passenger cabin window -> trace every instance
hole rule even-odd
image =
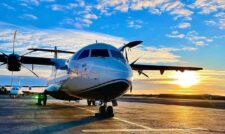
[[[85,50],[79,55],[78,60],[81,59],[85,58],[89,56],[89,50]]]
[[[93,49],[91,52],[91,57],[109,57],[109,54],[107,49]]]
[[[113,57],[125,63],[126,61],[121,53],[121,52],[113,50],[111,50],[111,53],[112,57]]]

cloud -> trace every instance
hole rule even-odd
[[[15,10],[15,8],[5,3],[1,3],[0,5],[10,10],[16,11]]]
[[[140,60],[137,62],[146,63],[155,63],[153,64],[160,63],[170,63],[179,62],[179,60],[180,56],[177,55],[172,52],[180,50],[176,48],[171,48],[165,47],[161,48],[153,47],[144,47],[146,48],[141,48],[133,49],[131,50],[133,51],[128,53],[130,63],[131,62],[135,60],[139,57],[140,57]]]
[[[214,25],[216,25],[221,29],[223,29],[221,30],[225,29],[225,13],[223,12],[217,12],[219,13],[215,14],[216,24]]]
[[[98,19],[98,17],[94,14],[93,14],[87,13],[89,14],[85,14],[84,18],[89,19]]]
[[[176,27],[183,29],[190,27],[192,25],[190,23],[184,22],[186,23],[181,23]]]
[[[207,25],[211,26],[216,25],[216,22],[213,20],[209,20],[205,21],[206,24]]]
[[[138,29],[142,28],[143,21],[139,20],[128,20],[128,24],[127,27],[131,28]]]
[[[181,34],[177,31],[172,31],[172,33],[171,34],[167,34],[166,36],[172,38],[184,38],[186,36],[183,34]]]
[[[17,29],[16,47],[20,54],[30,47],[48,47],[52,48],[55,46],[59,46],[59,48],[61,47],[65,50],[77,51],[80,48],[88,44],[96,43],[96,39],[98,42],[103,42],[108,43],[114,45],[118,47],[123,44],[127,42],[126,40],[120,37],[111,36],[106,34],[90,32],[83,31],[77,30],[71,30],[60,28],[62,29],[52,29],[46,30],[31,28],[18,27],[14,26],[14,28],[11,24],[1,23],[0,24],[1,31],[0,32],[1,41],[0,39],[1,44],[0,45],[1,49],[7,50],[11,50],[11,44],[14,30]]]
[[[131,10],[146,10],[146,8],[149,12],[150,13],[155,14],[159,14],[167,12],[173,16],[174,16],[174,19],[183,18],[187,20],[189,20],[192,18],[190,17],[193,13],[193,12],[189,10],[187,6],[181,2],[180,1],[168,0],[126,0],[115,0],[113,1],[99,1],[99,2],[96,7],[97,7],[98,11],[99,9],[103,14],[107,14],[106,13],[111,15],[112,13],[110,12],[118,11],[122,12],[126,12],[130,9]]]
[[[189,51],[194,51],[198,49],[194,47],[193,47],[184,47],[180,50]]]
[[[206,45],[205,42],[201,41],[197,41],[196,43],[195,41],[195,45],[199,46],[203,46]]]
[[[40,3],[40,1],[38,0],[21,0],[21,2],[25,2],[25,3],[34,5],[38,6]]]
[[[192,15],[193,13],[193,12],[187,9],[186,9],[180,8],[182,9],[176,9],[170,12],[171,15],[175,15],[175,19],[174,17],[175,20],[181,17],[185,17],[186,19],[190,19],[188,17]]]
[[[11,53],[12,47],[12,39],[14,30],[17,29],[17,35],[15,45],[16,49],[16,53],[21,54],[27,52],[27,48],[35,47],[48,48],[54,48],[54,46],[58,46],[58,49],[72,51],[76,51],[85,46],[89,44],[95,43],[96,41],[111,44],[117,47],[119,47],[123,44],[128,42],[126,39],[119,37],[109,35],[100,33],[88,32],[79,30],[57,29],[50,29],[46,30],[34,28],[17,27],[10,24],[4,23],[0,23],[0,28],[2,29],[0,32],[0,50],[5,51],[3,52]],[[141,56],[140,62],[145,63],[170,63],[179,62],[179,56],[172,52],[179,51],[185,51],[177,48],[171,48],[165,47],[167,48],[147,47],[146,48],[140,47],[135,48],[137,49],[133,49],[132,54],[128,56],[130,56],[130,62]],[[54,56],[50,53],[43,53],[39,52],[40,53],[29,54],[32,56],[51,57]],[[65,58],[71,55],[60,55],[60,57]],[[36,69],[40,72],[43,69],[38,66]],[[43,77],[44,75],[47,73],[43,73]],[[42,77],[42,73],[41,74]]]
[[[188,40],[197,46],[203,46],[208,44],[206,43],[209,43],[213,41],[213,38],[212,38],[205,36],[200,36],[198,32],[194,31],[190,31],[186,34],[182,34],[177,31],[173,31],[169,34],[166,34],[167,37],[171,38],[175,38],[184,39]]]
[[[198,46],[203,46],[208,44],[206,43],[209,43],[213,41],[213,39],[209,37],[203,36],[201,36],[197,33],[199,32],[194,31],[190,31],[187,33],[185,38],[190,41],[194,43],[194,44]]]
[[[205,22],[206,25],[211,26],[215,26],[222,30],[224,30],[225,28],[225,13],[223,12],[217,12],[213,17],[213,19],[207,20]]]
[[[76,16],[72,18],[65,18],[59,23],[62,25],[70,25],[75,27],[81,29],[85,27],[89,27],[93,22],[93,20],[95,20],[99,18],[93,11],[94,7],[91,5],[86,4],[84,1],[77,1],[74,3],[70,3],[66,5],[63,5],[55,4],[51,6],[52,10],[57,11],[62,11],[66,12],[69,9],[73,10],[68,12],[73,12],[73,16]],[[76,8],[76,12],[75,10]]]
[[[213,12],[215,12],[219,10],[224,10],[225,8],[225,1],[223,0],[196,0],[196,2],[189,6],[194,9],[194,8],[199,9],[200,9],[199,13],[202,14],[209,14]]]
[[[54,4],[51,5],[51,9],[54,11],[64,11],[68,9],[68,10],[73,9],[78,7],[78,4],[74,3],[70,3],[66,5]]]
[[[22,18],[29,20],[34,20],[38,19],[38,17],[32,14],[25,14],[19,17]]]
[[[123,5],[119,5],[115,7],[115,9],[120,11],[123,12],[127,12],[128,10],[129,9],[127,4],[121,4]]]

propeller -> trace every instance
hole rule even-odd
[[[124,51],[124,50],[126,47],[131,48],[136,46],[142,43],[144,41],[134,41],[130,42],[126,44],[120,48],[120,51]]]
[[[5,59],[2,61],[5,61],[1,64],[0,65],[1,66],[5,65],[6,64],[7,64],[7,68],[8,70],[13,72],[14,71],[20,71],[21,66],[25,68],[35,75],[36,76],[38,77],[38,75],[21,63],[21,61],[22,57],[35,51],[31,51],[21,55],[16,54],[15,51],[15,45],[16,37],[17,29],[14,33],[13,40],[13,44],[12,53],[8,55],[3,52],[0,51],[0,53],[2,53],[3,54]]]
[[[125,56],[126,59],[129,64],[129,60],[127,50],[128,47],[128,51],[131,51],[131,47],[132,48],[142,43],[144,41],[133,41],[131,42],[130,42],[126,44],[123,44],[125,45],[121,47],[120,50],[122,52],[124,52]],[[139,75],[143,75],[148,78],[150,77],[145,73],[144,74],[143,70],[134,70],[137,71]],[[131,68],[141,57],[140,57],[138,58],[131,63],[130,64]],[[132,84],[130,87],[130,94],[132,91]]]
[[[33,71],[24,65],[22,63],[21,65],[32,73],[37,77],[39,78],[39,76]]]
[[[150,77],[145,73],[144,74],[143,70],[138,70],[138,74],[141,75],[142,74],[148,78]]]
[[[128,50],[124,49],[125,51],[125,56],[128,63],[129,63],[129,61],[127,51]]]

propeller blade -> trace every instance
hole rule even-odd
[[[33,50],[31,51],[26,53],[20,56],[21,57],[31,53],[36,52]]]
[[[131,48],[138,45],[142,43],[144,41],[133,41],[128,43],[124,46],[129,46],[127,47]]]
[[[125,56],[128,63],[129,63],[127,52],[126,48],[125,50]]]
[[[142,57],[140,57],[138,58],[130,64],[131,68],[132,66],[133,65]]]
[[[149,78],[149,76],[141,70],[138,70],[138,74],[141,75],[142,74],[148,78]]]
[[[142,43],[144,41],[134,41],[130,42],[126,44],[122,47],[121,46],[120,51],[123,51],[126,47],[131,48],[136,46]]]
[[[150,77],[146,74],[147,73],[142,72],[140,73],[142,74],[148,78]]]
[[[1,64],[0,65],[1,66],[6,64],[8,63],[3,63]]]
[[[132,84],[130,88],[130,93],[132,93]]]
[[[4,56],[8,57],[8,55],[3,52],[0,51],[0,54],[1,52]]]
[[[37,77],[39,78],[39,76],[37,74],[27,67],[25,65],[21,64],[21,65],[32,73]]]
[[[17,30],[16,29],[14,33],[13,44],[13,55],[14,53],[14,45],[15,43]]]

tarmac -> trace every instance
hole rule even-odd
[[[45,133],[90,133],[106,133],[119,134],[123,133],[136,134],[142,133],[165,134],[179,134],[188,133],[198,134],[225,133],[225,101],[213,100],[173,99],[171,99],[148,97],[121,97],[118,102],[120,106],[114,107],[115,118],[97,118],[93,116],[98,110],[98,106],[87,106],[86,101],[82,99],[79,103],[75,102],[70,102],[51,99],[48,100],[47,106],[39,106],[35,105],[36,101],[35,99],[26,99],[22,97],[17,99],[10,99],[7,97],[0,97],[0,123],[0,134],[22,134]]]

